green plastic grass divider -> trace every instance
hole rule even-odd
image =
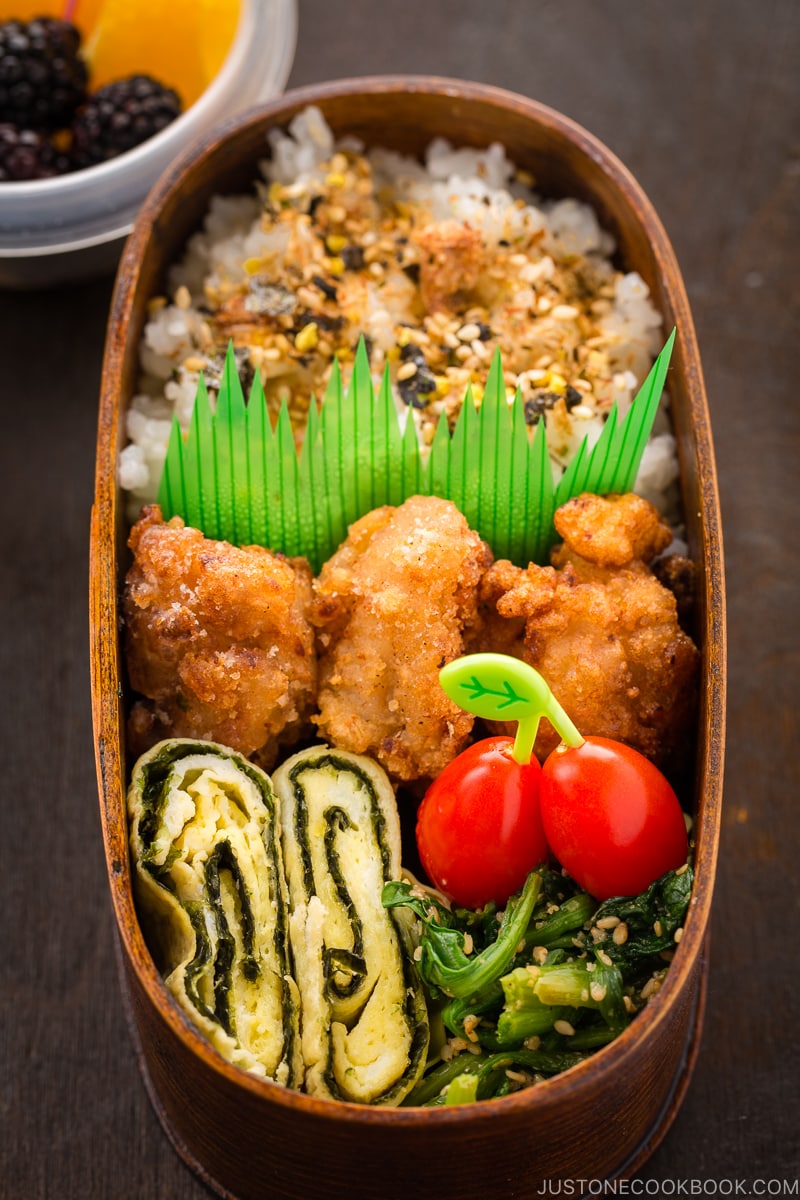
[[[364,339],[359,342],[349,387],[344,387],[338,360],[334,364],[321,406],[312,399],[301,449],[285,404],[273,429],[258,375],[246,403],[230,345],[214,413],[202,375],[199,380],[191,423],[185,439],[174,420],[158,497],[165,519],[177,514],[207,536],[240,545],[260,544],[288,555],[305,555],[316,572],[347,536],[348,525],[382,504],[397,505],[413,494],[432,494],[452,501],[491,547],[496,558],[507,558],[519,565],[546,562],[556,537],[552,519],[557,507],[584,490],[602,493],[632,491],[659,404],[676,335],[673,330],[622,422],[614,404],[598,441],[590,450],[585,438],[556,485],[547,447],[545,417],[539,419],[532,435],[526,423],[522,395],[507,396],[499,350],[495,353],[479,405],[469,386],[452,432],[443,416],[426,455],[421,450],[411,408],[402,430],[386,369],[376,396]]]

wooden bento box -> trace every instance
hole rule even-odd
[[[568,119],[531,100],[486,86],[428,77],[385,77],[341,81],[300,89],[218,130],[164,175],[145,203],[123,256],[113,297],[103,369],[91,542],[91,654],[93,715],[100,811],[117,933],[123,997],[147,1092],[176,1151],[217,1194],[243,1199],[324,1200],[534,1197],[547,1181],[629,1177],[643,1164],[670,1125],[686,1090],[698,1048],[706,987],[708,928],[719,836],[725,725],[725,604],[720,520],[711,434],[699,354],[685,288],[671,245],[653,208],[631,175],[601,143]],[[532,172],[541,191],[588,200],[617,241],[620,260],[644,278],[667,329],[678,328],[668,385],[680,463],[682,500],[690,556],[699,568],[694,638],[701,650],[702,673],[693,788],[696,881],[685,931],[660,993],[616,1040],[570,1072],[500,1099],[454,1107],[385,1109],[321,1100],[254,1077],[230,1065],[210,1047],[169,997],[145,943],[134,907],[125,800],[128,768],[124,740],[126,686],[119,645],[119,598],[127,532],[117,484],[117,458],[124,441],[123,414],[136,386],[139,344],[150,298],[162,288],[166,269],[200,223],[213,193],[245,191],[266,151],[266,133],[312,103],[319,106],[335,133],[417,154],[438,134],[458,145],[484,146],[499,139],[514,162]]]

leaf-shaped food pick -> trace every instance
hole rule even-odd
[[[584,739],[555,697],[545,679],[530,665],[516,657],[490,652],[459,657],[444,666],[439,673],[440,685],[455,704],[483,719],[518,722],[513,751],[514,760],[523,765],[530,762],[540,719],[545,716],[568,746],[580,746]]]
[[[469,386],[453,431],[442,416],[427,457],[422,454],[411,407],[402,430],[386,369],[376,398],[365,341],[360,338],[349,387],[345,389],[336,359],[321,407],[312,399],[300,456],[295,448],[301,439],[284,406],[273,429],[258,374],[245,406],[232,343],[228,350],[215,413],[201,374],[193,414],[186,440],[174,420],[158,497],[165,519],[177,514],[207,535],[237,544],[257,543],[286,554],[305,556],[317,572],[347,536],[348,526],[376,506],[399,504],[414,494],[432,494],[452,501],[498,557],[523,565],[546,562],[556,537],[552,519],[557,506],[583,491],[628,491],[633,487],[659,402],[675,335],[674,330],[621,424],[614,407],[598,442],[590,452],[585,439],[556,488],[548,453],[545,418],[541,416],[532,437],[526,423],[521,392],[508,399],[500,354],[496,351],[479,405]]]

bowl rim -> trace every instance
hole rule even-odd
[[[396,74],[352,77],[291,89],[278,98],[220,124],[184,152],[154,185],[141,209],[122,256],[109,323],[128,322],[132,309],[140,265],[157,215],[183,176],[214,155],[219,146],[244,131],[263,124],[264,130],[286,123],[298,110],[327,99],[390,93],[443,95],[512,110],[563,135],[627,194],[649,239],[677,325],[677,359],[692,368],[687,380],[698,447],[705,469],[701,528],[707,579],[718,589],[718,607],[707,614],[704,640],[710,693],[705,697],[707,730],[716,736],[703,738],[695,776],[704,782],[702,839],[705,855],[703,875],[696,874],[685,930],[661,990],[620,1036],[579,1065],[540,1084],[501,1098],[448,1108],[381,1108],[310,1096],[240,1070],[213,1049],[169,995],[147,949],[135,913],[129,868],[111,861],[106,801],[117,774],[122,789],[122,816],[126,826],[124,765],[94,726],[105,845],[118,932],[138,980],[173,1033],[218,1076],[268,1102],[351,1126],[355,1122],[366,1126],[451,1124],[467,1126],[493,1122],[518,1109],[533,1111],[562,1099],[589,1083],[599,1085],[623,1072],[648,1034],[667,1019],[670,1004],[703,953],[715,875],[719,833],[725,729],[725,630],[724,581],[718,499],[706,397],[691,311],[674,252],[655,209],[632,174],[609,148],[577,122],[540,102],[496,86],[447,77]],[[115,459],[117,423],[122,414],[112,394],[122,367],[122,355],[107,346],[104,364],[92,541],[96,549],[99,531],[113,534],[117,482],[104,468]],[[98,593],[114,597],[115,580],[107,578]],[[93,699],[105,681],[94,674]],[[115,568],[94,561],[93,571]],[[101,615],[95,598],[94,615]]]

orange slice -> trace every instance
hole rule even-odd
[[[62,3],[49,0],[1,0],[0,5],[0,21],[14,20],[27,21],[39,16],[60,16],[62,11]]]
[[[219,69],[232,40],[239,14],[239,0],[169,0],[168,5],[162,0],[103,0],[84,48],[93,89],[135,73],[145,73],[179,92],[185,109],[199,97]],[[89,4],[97,5],[97,0],[88,0]]]
[[[207,85],[219,71],[232,44],[240,16],[240,0],[196,0],[196,9],[198,13],[200,54],[201,62]]]
[[[103,6],[103,0],[76,0],[72,6],[72,13],[70,18],[80,30],[85,39],[95,27],[100,11]],[[62,3],[61,7],[62,11],[66,11],[66,6]]]
[[[25,21],[41,16],[60,17],[73,21],[85,37],[94,26],[103,0],[75,0],[71,3],[67,0],[0,0],[0,21],[15,19]]]

